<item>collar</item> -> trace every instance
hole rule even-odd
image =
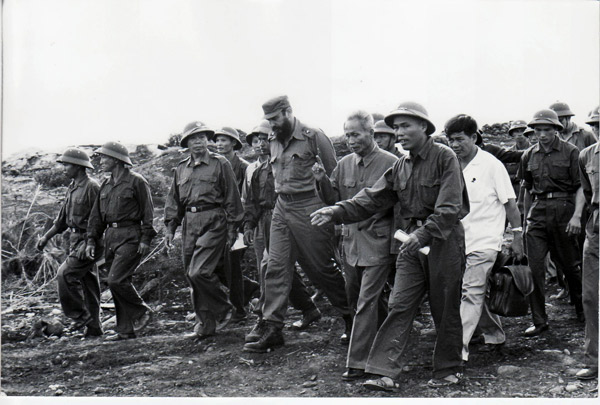
[[[432,139],[428,136],[427,140],[425,142],[417,152],[415,153],[412,151],[409,152],[409,159],[413,159],[417,156],[424,160],[426,159],[434,143]]]
[[[302,133],[302,126],[298,119],[297,120],[294,116],[294,123],[292,131],[292,136],[290,136],[299,140],[304,140],[304,137]]]
[[[78,181],[74,179],[71,182],[69,186],[69,188],[71,191],[86,184],[89,179],[88,175],[86,174],[85,176],[81,178],[82,179]]]
[[[357,165],[362,161],[365,167],[369,166],[370,163],[374,160],[376,156],[379,151],[379,148],[375,142],[371,150],[363,157],[359,156],[360,155],[355,154],[355,162]]]
[[[209,164],[210,154],[209,156],[210,152],[208,151],[197,161],[196,162],[190,153],[190,155],[189,162],[188,160],[187,165],[188,167],[192,166],[193,167],[203,163],[207,165]]]
[[[126,168],[124,173],[119,180],[119,183],[115,182],[113,175],[111,174],[109,178],[109,182],[113,184],[113,186],[115,186],[121,183],[130,182],[131,182],[132,177],[130,169]]]
[[[560,136],[556,136],[555,139],[551,145],[551,149],[557,150],[561,150],[561,142]],[[533,147],[532,152],[535,153],[540,153],[538,152],[546,153],[545,151],[538,141],[538,143]]]
[[[465,166],[465,170],[468,167],[474,166],[478,166],[482,161],[483,156],[483,152],[486,152],[477,147],[476,153],[472,160]]]

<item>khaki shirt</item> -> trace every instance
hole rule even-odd
[[[173,234],[186,215],[186,207],[208,205],[212,204],[222,207],[225,212],[229,232],[233,232],[241,223],[243,216],[243,210],[238,189],[238,183],[231,165],[225,157],[211,152],[208,152],[196,162],[190,157],[180,162],[175,170],[173,181],[165,203],[165,212],[164,221],[169,231]]]
[[[413,232],[419,240],[421,246],[427,246],[433,238],[445,240],[462,218],[469,213],[469,200],[460,165],[454,152],[447,146],[434,142],[430,137],[418,152],[401,157],[372,187],[362,190],[350,200],[341,201],[335,205],[341,209],[334,210],[334,219],[345,223],[361,221],[378,212],[399,204],[399,213],[403,218],[423,221],[423,225]],[[398,217],[394,219],[396,228],[400,227]]]
[[[599,202],[599,189],[600,185],[599,164],[599,144],[595,142],[595,144],[582,150],[579,156],[579,167],[581,180],[581,184],[587,203],[597,209]]]
[[[156,232],[153,227],[153,203],[148,183],[141,175],[125,168],[125,172],[117,183],[111,176],[103,181],[89,218],[88,227],[88,243],[94,245],[102,236],[106,228],[112,223],[125,223],[132,222],[141,225],[141,236],[140,241],[149,245]]]
[[[244,202],[244,230],[254,229],[262,216],[274,208],[276,196],[274,190],[274,181],[270,162],[267,160],[259,165],[253,172],[248,189],[247,198]]]
[[[349,200],[364,188],[373,186],[382,175],[395,164],[398,158],[392,154],[381,149],[375,144],[373,148],[366,156],[362,157],[354,153],[346,156],[339,161],[330,178],[325,176],[317,185],[317,189],[321,198],[326,204],[331,205],[341,200]],[[352,266],[372,266],[391,262],[394,258],[390,253],[393,230],[393,208],[388,208],[377,213],[371,217],[360,222],[347,225],[343,225],[342,231],[345,260]]]
[[[97,196],[100,186],[96,180],[89,178],[87,175],[79,181],[73,180],[70,184],[67,191],[65,199],[54,223],[59,233],[64,231],[68,228],[74,228],[85,231],[87,230],[89,216]]]
[[[571,144],[561,140],[557,135],[552,144],[549,152],[546,152],[539,143],[526,150],[522,157],[520,165],[518,177],[523,180],[523,187],[534,195],[552,192],[562,192],[575,193],[580,185],[578,160],[579,152],[577,148]]]
[[[578,127],[575,123],[571,122],[568,128],[563,132],[559,133],[561,140],[568,142],[576,147],[580,151],[587,147],[592,145],[598,141],[593,133],[584,130]]]
[[[299,120],[294,118],[294,124],[291,137],[283,144],[271,133],[270,139],[271,163],[274,177],[276,193],[294,194],[314,190],[315,186],[314,176],[312,172],[312,167],[318,155],[323,163],[326,172],[329,176],[336,165],[335,153],[332,142],[321,130],[308,127],[302,124]]]
[[[236,180],[237,180],[238,192],[242,192],[243,185],[245,181],[246,176],[245,174],[249,163],[245,160],[241,158],[235,153],[230,163],[232,167]]]

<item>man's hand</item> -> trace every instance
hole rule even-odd
[[[237,232],[235,231],[231,231],[233,232],[228,232],[227,241],[227,243],[230,248],[234,245],[237,238]]]
[[[573,236],[579,235],[581,231],[581,217],[575,215],[574,214],[567,225],[566,230],[566,231],[568,235]]]
[[[46,245],[48,242],[48,240],[44,234],[39,240],[36,246],[38,250],[43,250]]]
[[[137,252],[139,254],[143,256],[145,256],[150,250],[150,249],[149,245],[143,242],[140,242]]]
[[[332,221],[334,212],[332,207],[324,207],[310,214],[311,221],[311,225],[316,226],[321,226],[326,224]]]
[[[416,235],[415,235],[411,233],[408,240],[402,244],[399,251],[399,255],[404,256],[411,254],[418,250],[420,247],[421,249],[420,243]]]
[[[244,244],[246,244],[248,246],[252,244],[254,239],[254,230],[252,229],[247,229],[244,231],[243,238]]]
[[[85,252],[88,259],[93,260],[95,259],[95,246],[91,245],[88,244],[85,249]]]
[[[167,248],[167,250],[170,250],[172,247],[173,240],[174,238],[174,234],[167,232],[165,236],[165,244]]]
[[[313,164],[312,169],[314,176],[317,181],[321,181],[325,175],[325,170],[322,162],[319,156],[317,154],[316,159],[317,161]]]
[[[510,248],[515,258],[520,261],[523,259],[524,255],[523,239],[522,234],[521,232],[515,232],[513,235],[513,240],[511,244]]]
[[[79,247],[76,253],[76,257],[80,260],[85,260],[87,256],[86,253],[86,246],[85,242],[82,242]]]

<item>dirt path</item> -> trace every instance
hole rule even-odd
[[[185,320],[190,308],[163,306],[143,336],[133,340],[117,342],[105,342],[101,339],[84,340],[73,336],[58,338],[36,338],[21,342],[2,342],[1,390],[8,395],[50,396],[54,395],[77,396],[254,397],[258,396],[307,397],[540,397],[594,398],[598,392],[591,392],[598,381],[580,383],[573,377],[583,361],[583,325],[576,321],[573,308],[565,301],[550,301],[548,308],[552,329],[540,338],[528,339],[519,336],[529,324],[529,317],[504,319],[507,342],[500,353],[477,353],[477,347],[472,348],[472,355],[461,386],[435,390],[425,387],[430,376],[434,334],[432,323],[426,311],[418,316],[401,380],[402,392],[395,394],[376,393],[364,390],[359,383],[343,383],[340,378],[344,370],[346,349],[337,342],[344,325],[325,302],[320,305],[324,310],[324,318],[304,333],[285,329],[286,346],[268,354],[253,354],[241,352],[244,335],[251,327],[254,320],[242,326],[228,327],[215,338],[200,344],[184,338],[183,333],[191,331],[192,323]],[[39,309],[33,307],[3,315],[3,328],[26,317],[25,312],[46,315],[59,306],[54,301]],[[299,312],[290,312],[289,322],[300,318]],[[104,312],[104,320],[112,315],[109,310]],[[554,285],[548,295],[555,292]]]

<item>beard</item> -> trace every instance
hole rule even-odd
[[[282,127],[275,128],[273,129],[275,134],[276,139],[281,142],[285,141],[286,140],[290,137],[292,130],[292,124],[291,120],[286,118],[283,122],[281,126]]]

